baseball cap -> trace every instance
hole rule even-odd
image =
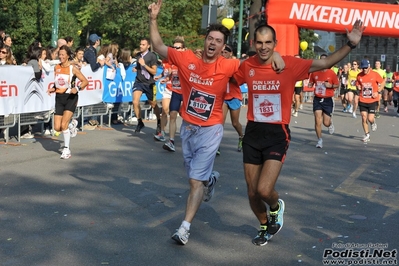
[[[100,37],[96,34],[91,34],[89,37],[89,41],[94,42],[92,43],[96,42],[96,41],[101,39],[101,37]]]
[[[360,64],[360,68],[366,68],[370,67],[370,63],[369,60],[365,59],[363,59]]]

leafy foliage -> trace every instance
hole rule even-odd
[[[300,32],[300,41],[306,41],[308,44],[308,46],[306,50],[302,52],[302,58],[309,59],[315,58],[314,45],[315,42],[316,44],[319,40],[319,38],[315,35],[314,30],[305,29],[301,29]]]
[[[22,63],[22,62],[26,55],[27,48],[33,41],[37,40],[41,41],[43,46],[49,46],[51,41],[53,4],[53,0],[38,0],[34,1],[22,0],[4,0],[0,2],[0,7],[2,10],[0,17],[0,28],[5,30],[9,34],[11,35],[13,42],[12,49],[18,63]],[[67,36],[71,36],[76,39],[79,37],[77,33],[80,27],[75,18],[71,13],[65,11],[65,5],[61,5],[59,15],[59,36],[65,37]],[[69,0],[69,2],[77,2],[77,0],[73,1]]]
[[[136,0],[131,1],[109,0],[60,0],[58,27],[58,38],[69,36],[74,38],[75,47],[86,45],[88,37],[91,33],[96,33],[102,37],[102,43],[117,42],[119,46],[133,49],[138,47],[141,37],[149,37],[148,14],[148,5],[154,0],[146,0],[142,1]],[[40,40],[43,46],[51,45],[53,14],[53,4],[55,0],[0,0],[0,29],[4,29],[13,39],[12,49],[19,65],[25,56],[28,46],[35,40]],[[209,2],[205,0],[164,0],[158,23],[160,32],[166,45],[171,45],[176,36],[184,36],[186,44],[189,48],[203,47],[203,38],[201,28],[202,5]]]

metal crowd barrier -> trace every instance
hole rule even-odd
[[[7,116],[0,116],[0,129],[4,129],[3,133],[6,144],[9,140],[9,128],[14,127],[17,121],[16,115],[11,115]]]

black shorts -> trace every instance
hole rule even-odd
[[[315,96],[313,100],[313,111],[319,110],[323,110],[321,111],[329,116],[332,116],[334,105],[334,103],[331,97],[326,98],[322,98],[318,97]]]
[[[376,113],[377,103],[378,103],[377,101],[372,103],[367,103],[359,102],[359,108],[360,112],[366,112],[370,114],[374,114]]]
[[[245,133],[243,140],[243,162],[251,164],[259,165],[263,164],[267,160],[275,160],[284,162],[291,138],[289,126],[281,124],[272,124],[249,121],[246,126]]]
[[[393,88],[389,88],[385,87],[383,88],[389,92],[389,93],[393,91]]]
[[[347,87],[341,87],[340,90],[340,95],[345,95],[348,91],[349,90],[345,88]]]
[[[134,83],[133,92],[137,90],[140,91],[142,91],[146,96],[149,101],[156,101],[156,93],[157,91],[156,84],[154,83],[148,85],[146,84],[136,82]]]
[[[294,91],[295,93],[295,95],[300,95],[302,93],[303,89],[303,87],[295,87]]]
[[[58,94],[57,92],[55,102],[55,115],[59,115],[62,116],[65,110],[66,111],[70,111],[74,113],[76,109],[78,101],[78,94],[68,94],[70,93]]]
[[[359,94],[359,90],[355,90],[349,89],[347,90],[348,94],[350,92],[354,94],[356,96],[360,95]]]

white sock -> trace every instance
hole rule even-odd
[[[188,222],[184,220],[181,225],[188,230],[190,230],[191,223]]]
[[[71,130],[67,129],[63,131],[64,142],[64,146],[67,148],[69,148],[70,142],[70,131]]]

